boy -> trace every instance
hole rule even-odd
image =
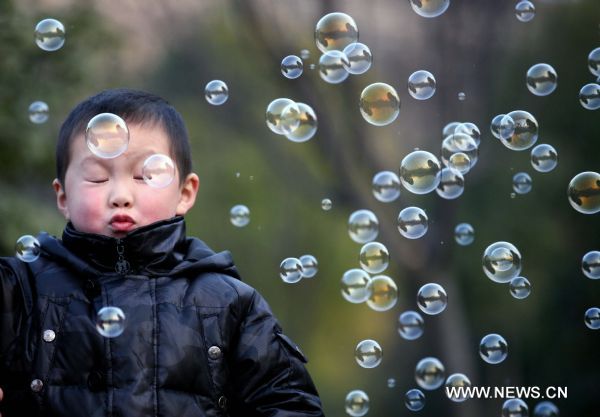
[[[68,222],[60,240],[43,233],[38,236],[42,254],[36,262],[26,263],[14,258],[0,258],[0,382],[3,417],[66,416],[163,416],[167,417],[208,416],[323,416],[320,399],[303,363],[307,361],[294,343],[284,335],[263,298],[253,289],[241,282],[228,252],[215,254],[198,239],[186,237],[183,215],[193,207],[199,184],[198,176],[191,172],[191,159],[186,129],[178,112],[161,98],[137,90],[108,90],[85,100],[72,111],[61,128],[57,148],[57,178],[53,183],[58,207]],[[128,123],[130,139],[126,152],[112,160],[95,157],[85,143],[84,132],[89,119],[100,113],[115,113]],[[141,172],[144,158],[157,153],[171,156],[177,169],[174,181],[164,188],[152,188],[144,182]],[[96,312],[105,306],[119,306],[126,315],[126,327],[119,337],[105,338],[95,330]]]

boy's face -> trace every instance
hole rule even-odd
[[[157,153],[171,156],[169,148],[169,139],[161,126],[149,124],[129,124],[130,141],[127,150],[121,155],[112,159],[103,159],[93,155],[87,146],[83,133],[76,136],[70,146],[71,157],[65,176],[64,185],[55,179],[53,185],[56,192],[58,208],[78,231],[120,238],[130,231],[157,221],[171,218],[176,215],[183,215],[193,206],[198,189],[199,181],[196,174],[189,174],[181,186],[178,169],[171,184],[164,188],[155,188],[145,183],[142,177],[142,167],[146,158]]]

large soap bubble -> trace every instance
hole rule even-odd
[[[433,18],[439,16],[445,12],[448,8],[450,4],[450,0],[409,0],[413,10],[420,16],[428,18]]]
[[[15,250],[17,258],[24,262],[28,263],[36,261],[39,257],[41,252],[40,245],[39,241],[33,236],[29,235],[25,235],[20,237],[17,241],[15,245]]]
[[[45,51],[52,52],[62,48],[65,42],[65,29],[63,24],[58,20],[49,18],[42,20],[36,25],[34,34],[35,42],[39,48]]]
[[[319,60],[319,76],[325,81],[331,84],[337,84],[342,82],[349,76],[349,72],[345,69],[349,66],[348,58],[342,51],[332,50],[333,51],[328,51],[322,54]]]
[[[436,81],[433,75],[429,72],[425,70],[420,70],[413,73],[409,76],[408,83],[408,91],[410,95],[414,98],[418,100],[425,100],[430,98],[434,95],[436,88]]]
[[[557,165],[558,161],[558,155],[556,150],[551,145],[547,144],[539,144],[532,149],[531,154],[531,163],[534,169],[539,172],[549,172],[553,170]]]
[[[348,270],[344,273],[341,282],[341,292],[343,297],[348,301],[356,304],[364,302],[370,297],[370,288],[367,287],[371,279],[368,273],[361,269],[356,268]]]
[[[505,124],[504,121],[507,117],[514,123],[514,128],[511,135],[507,135],[501,134],[501,142],[507,147],[512,150],[521,151],[529,148],[534,145],[538,138],[538,124],[535,118],[528,112],[520,110],[510,112],[506,115],[501,124]]]
[[[434,190],[438,185],[441,179],[439,175],[441,168],[440,162],[436,156],[429,152],[418,150],[410,153],[401,161],[400,172],[400,177],[402,184],[406,189],[415,194],[425,194]]]
[[[587,171],[577,174],[570,182],[567,191],[569,202],[574,209],[584,214],[594,214],[600,212],[600,174],[596,172]]]
[[[126,151],[130,139],[128,127],[122,118],[112,113],[102,113],[93,117],[89,122],[86,129],[85,135],[87,146],[94,155],[103,158],[108,159],[117,157]]]
[[[107,306],[102,308],[97,312],[96,323],[96,329],[103,337],[110,338],[116,337],[122,334],[125,328],[125,322],[126,318],[124,312],[119,307]]]
[[[544,63],[538,63],[529,68],[526,75],[526,83],[527,87],[532,94],[539,96],[546,96],[552,93],[557,88],[557,73],[551,65]]]
[[[492,333],[483,337],[480,343],[479,352],[482,359],[489,364],[497,364],[505,360],[508,354],[508,345],[505,339],[498,334]]]
[[[410,206],[400,211],[397,221],[398,229],[401,235],[409,239],[417,239],[425,235],[428,229],[428,218],[424,210],[418,207]]]
[[[142,175],[145,182],[152,187],[157,188],[164,188],[170,185],[175,178],[176,174],[175,166],[172,160],[169,156],[162,154],[153,154],[144,161],[142,171]]]
[[[521,270],[521,255],[517,248],[509,242],[499,241],[490,245],[485,249],[482,260],[483,265],[483,269],[487,277],[493,281],[499,283],[504,283],[508,282],[519,274]]]
[[[420,310],[429,315],[436,315],[444,311],[447,306],[448,300],[447,294],[442,286],[436,283],[429,283],[422,286],[417,293],[417,304]]]
[[[367,45],[360,43],[354,43],[345,47],[343,51],[347,58],[348,59],[342,63],[347,63],[346,70],[349,74],[357,75],[362,74],[369,70],[372,64],[373,57],[369,48]]]
[[[398,116],[400,109],[400,99],[395,89],[391,86],[385,83],[372,83],[364,89],[361,94],[359,105],[362,116],[368,122],[376,126],[384,126],[393,122]]]
[[[343,51],[346,46],[358,42],[359,35],[357,26],[353,18],[345,13],[336,12],[330,13],[324,16],[317,22],[315,30],[315,38],[316,44],[320,51],[324,53],[332,50]]]
[[[283,260],[280,265],[280,276],[282,280],[286,283],[296,283],[302,279],[302,275],[303,269],[302,264],[300,260],[296,258],[291,257]]]
[[[441,361],[434,357],[427,357],[420,360],[417,364],[415,370],[415,378],[418,385],[427,390],[434,390],[440,387],[444,383],[445,373],[445,369]]]
[[[388,249],[382,244],[378,242],[368,242],[361,249],[359,258],[361,267],[370,274],[377,274],[382,272],[388,267],[390,258]]]

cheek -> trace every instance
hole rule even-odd
[[[136,197],[136,206],[145,217],[152,221],[167,219],[174,216],[179,199],[179,192],[168,189],[152,189],[150,188]]]
[[[77,222],[81,224],[92,224],[95,220],[102,219],[102,213],[105,212],[102,193],[95,190],[79,190],[76,199],[69,206],[69,212],[71,219],[74,223]]]

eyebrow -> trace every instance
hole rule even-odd
[[[140,161],[144,161],[150,156],[159,153],[152,149],[147,150],[142,150],[133,154],[133,155],[130,154],[128,159],[132,162],[137,163]],[[82,159],[80,163],[81,166],[86,166],[84,165],[92,164],[104,166],[105,159],[98,157],[94,155],[88,155]]]

